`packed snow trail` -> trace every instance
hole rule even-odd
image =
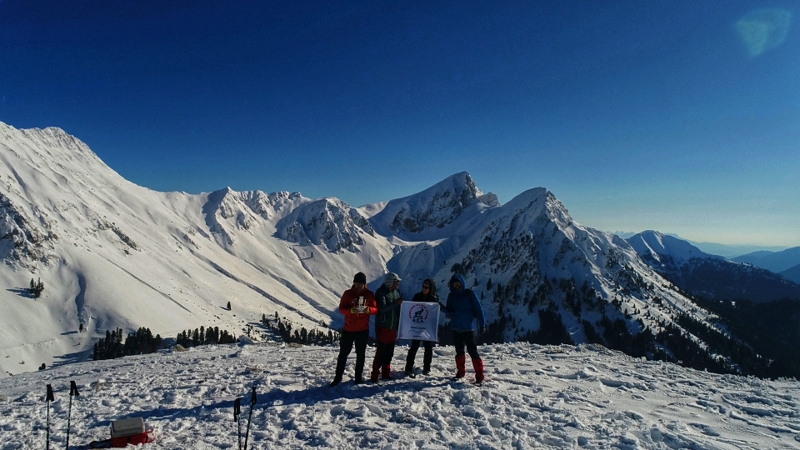
[[[736,449],[800,448],[800,382],[793,380],[772,381],[699,372],[666,363],[641,360],[599,346],[549,347],[519,343],[479,347],[488,371],[484,387],[470,385],[471,369],[464,383],[448,381],[454,369],[454,348],[436,346],[431,375],[410,378],[395,370],[398,379],[377,385],[352,383],[354,355],[349,359],[343,383],[330,389],[338,347],[297,347],[273,344],[213,346],[103,361],[73,364],[7,378],[0,389],[0,449],[43,448],[45,444],[45,386],[52,383],[56,398],[51,407],[51,440],[57,448],[65,445],[69,382],[75,380],[82,395],[73,402],[70,442],[76,449],[109,437],[108,427],[113,420],[141,416],[154,440],[149,449],[200,448],[237,448],[237,433],[233,415],[234,399],[242,397],[242,414],[248,416],[251,387],[256,385],[259,399],[253,411],[248,448],[508,449],[557,448],[663,449],[667,448]],[[398,346],[394,366],[400,368],[408,347]]]

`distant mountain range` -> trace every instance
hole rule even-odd
[[[780,274],[786,278],[800,284],[800,247],[793,247],[779,252],[761,251],[751,253],[734,258],[733,261],[746,263],[772,271]]]
[[[729,245],[706,242],[698,242],[687,240],[690,243],[705,252],[714,255],[722,256],[729,259],[733,259],[739,256],[758,251],[777,252],[784,250],[786,246],[766,246],[744,245]]]
[[[800,287],[762,269],[708,255],[687,243],[651,232],[625,239],[574,222],[563,204],[545,188],[529,189],[502,205],[492,193],[483,193],[467,172],[457,173],[417,194],[356,208],[334,197],[309,199],[299,193],[221,190],[197,195],[155,192],[128,182],[103,163],[84,143],[57,128],[18,130],[0,122],[0,282],[8,288],[0,291],[0,366],[5,374],[33,370],[40,365],[84,360],[90,356],[92,345],[110,330],[147,327],[169,339],[184,330],[206,325],[242,331],[265,316],[278,315],[298,329],[339,329],[338,299],[358,271],[366,273],[371,287],[376,288],[389,270],[401,276],[401,294],[410,299],[426,277],[436,279],[441,297],[446,299],[448,279],[458,272],[481,300],[490,326],[484,342],[599,343],[638,356],[675,361],[694,368],[762,375],[771,375],[769,361],[731,337],[715,315],[694,302],[693,294],[717,298],[740,298],[760,292],[762,297],[800,294]],[[45,286],[38,299],[27,288],[35,279]]]
[[[692,295],[713,299],[746,299],[756,302],[762,302],[785,298],[800,298],[800,285],[785,278],[772,271],[744,262],[731,261],[719,256],[707,254],[686,241],[654,231],[646,231],[626,239],[643,259],[661,275]],[[766,252],[762,256],[767,257]]]
[[[767,254],[783,251],[787,247],[783,246],[768,246],[746,245],[733,245],[705,242],[698,242],[682,238],[678,234],[662,232],[663,235],[668,236],[685,241],[708,254],[722,256],[728,259],[734,259],[738,257],[752,253],[759,253],[763,252]],[[614,231],[613,233],[625,239],[629,238],[638,234],[640,232],[622,231]]]

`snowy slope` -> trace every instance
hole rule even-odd
[[[351,354],[343,384],[328,388],[337,354],[336,347],[294,347],[281,345],[213,346],[177,353],[164,353],[74,364],[8,378],[0,386],[0,449],[45,448],[46,433],[45,385],[52,384],[56,400],[51,406],[51,446],[62,449],[66,439],[69,381],[75,381],[81,395],[72,404],[70,442],[71,448],[86,448],[89,442],[108,438],[110,421],[141,416],[153,441],[145,449],[186,449],[237,448],[237,425],[233,420],[233,401],[242,396],[242,437],[251,416],[248,448],[327,449],[379,448],[384,449],[549,449],[572,448],[603,449],[787,449],[800,447],[800,383],[794,380],[767,381],[754,378],[718,375],[630,357],[593,345],[552,347],[518,343],[480,347],[487,370],[487,380],[482,388],[447,380],[454,368],[452,347],[435,347],[431,377],[401,378],[378,385],[355,385],[349,380],[354,362]],[[257,402],[250,417],[249,400],[252,386],[257,388]],[[403,359],[407,349],[401,346],[395,355]]]

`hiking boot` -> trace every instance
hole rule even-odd
[[[339,377],[335,378],[334,379],[329,385],[329,387],[334,387],[338,385],[341,381],[341,378],[337,378]]]
[[[406,376],[410,377],[411,378],[416,378],[416,374],[412,371],[405,371]]]

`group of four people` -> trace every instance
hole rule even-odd
[[[354,345],[356,350],[355,383],[362,383],[366,349],[369,333],[370,315],[376,315],[375,324],[376,350],[369,381],[377,382],[379,378],[391,379],[391,366],[400,318],[400,306],[403,300],[398,289],[400,278],[394,273],[387,274],[384,281],[374,294],[368,289],[365,274],[360,272],[355,275],[351,288],[344,292],[340,301],[339,310],[344,316],[344,326],[341,332],[340,349],[334,378],[330,386],[336,386],[341,382],[347,359]],[[466,351],[471,358],[477,384],[483,383],[484,375],[483,363],[478,352],[474,324],[477,320],[479,334],[484,334],[486,325],[482,307],[474,292],[465,288],[464,278],[456,273],[449,282],[450,291],[446,304],[440,306],[449,318],[456,354],[456,378],[463,378],[466,373]],[[412,377],[416,376],[413,371],[415,358],[420,345],[424,344],[423,374],[430,374],[434,341],[413,340],[406,359],[405,373]],[[415,294],[411,301],[439,303],[434,280],[429,278],[423,281],[420,292]]]

